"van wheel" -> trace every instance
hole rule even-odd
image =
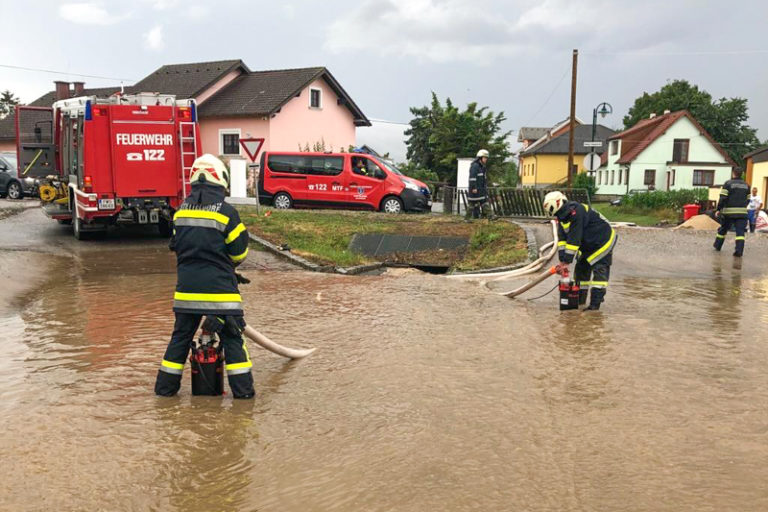
[[[381,211],[388,213],[393,213],[395,214],[403,212],[403,202],[398,198],[394,196],[390,196],[385,198],[382,202],[381,207]]]
[[[276,209],[288,209],[292,208],[293,204],[292,198],[287,193],[281,192],[274,196],[273,204]]]

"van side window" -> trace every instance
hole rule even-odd
[[[385,171],[382,169],[380,167],[377,163],[370,159],[366,159],[366,165],[367,171],[367,175],[378,179],[385,179],[387,175]]]
[[[274,172],[299,174],[308,175],[328,175],[335,176],[340,174],[343,169],[343,157],[286,155],[272,154],[268,158],[268,167]]]

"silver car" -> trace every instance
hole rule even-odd
[[[16,154],[12,152],[0,152],[0,197],[7,197],[14,200],[21,199],[26,195],[29,196],[37,195],[37,189],[38,185],[36,179],[19,177]]]

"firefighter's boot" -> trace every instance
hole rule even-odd
[[[585,309],[590,310],[600,310],[600,305],[604,300],[604,298],[606,291],[604,288],[592,288],[590,296],[590,305]]]
[[[182,376],[181,371],[177,374],[166,372],[168,371],[159,370],[157,376],[155,386],[155,395],[170,397],[176,395],[180,389]]]
[[[587,300],[589,292],[589,288],[587,287],[588,288],[583,288],[579,290],[579,306],[584,306],[587,302]]]

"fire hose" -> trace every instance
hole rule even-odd
[[[307,349],[298,349],[285,347],[271,340],[267,337],[253,328],[246,325],[243,333],[258,345],[267,350],[281,356],[292,359],[298,359],[303,358],[311,354],[316,350],[315,348]]]

